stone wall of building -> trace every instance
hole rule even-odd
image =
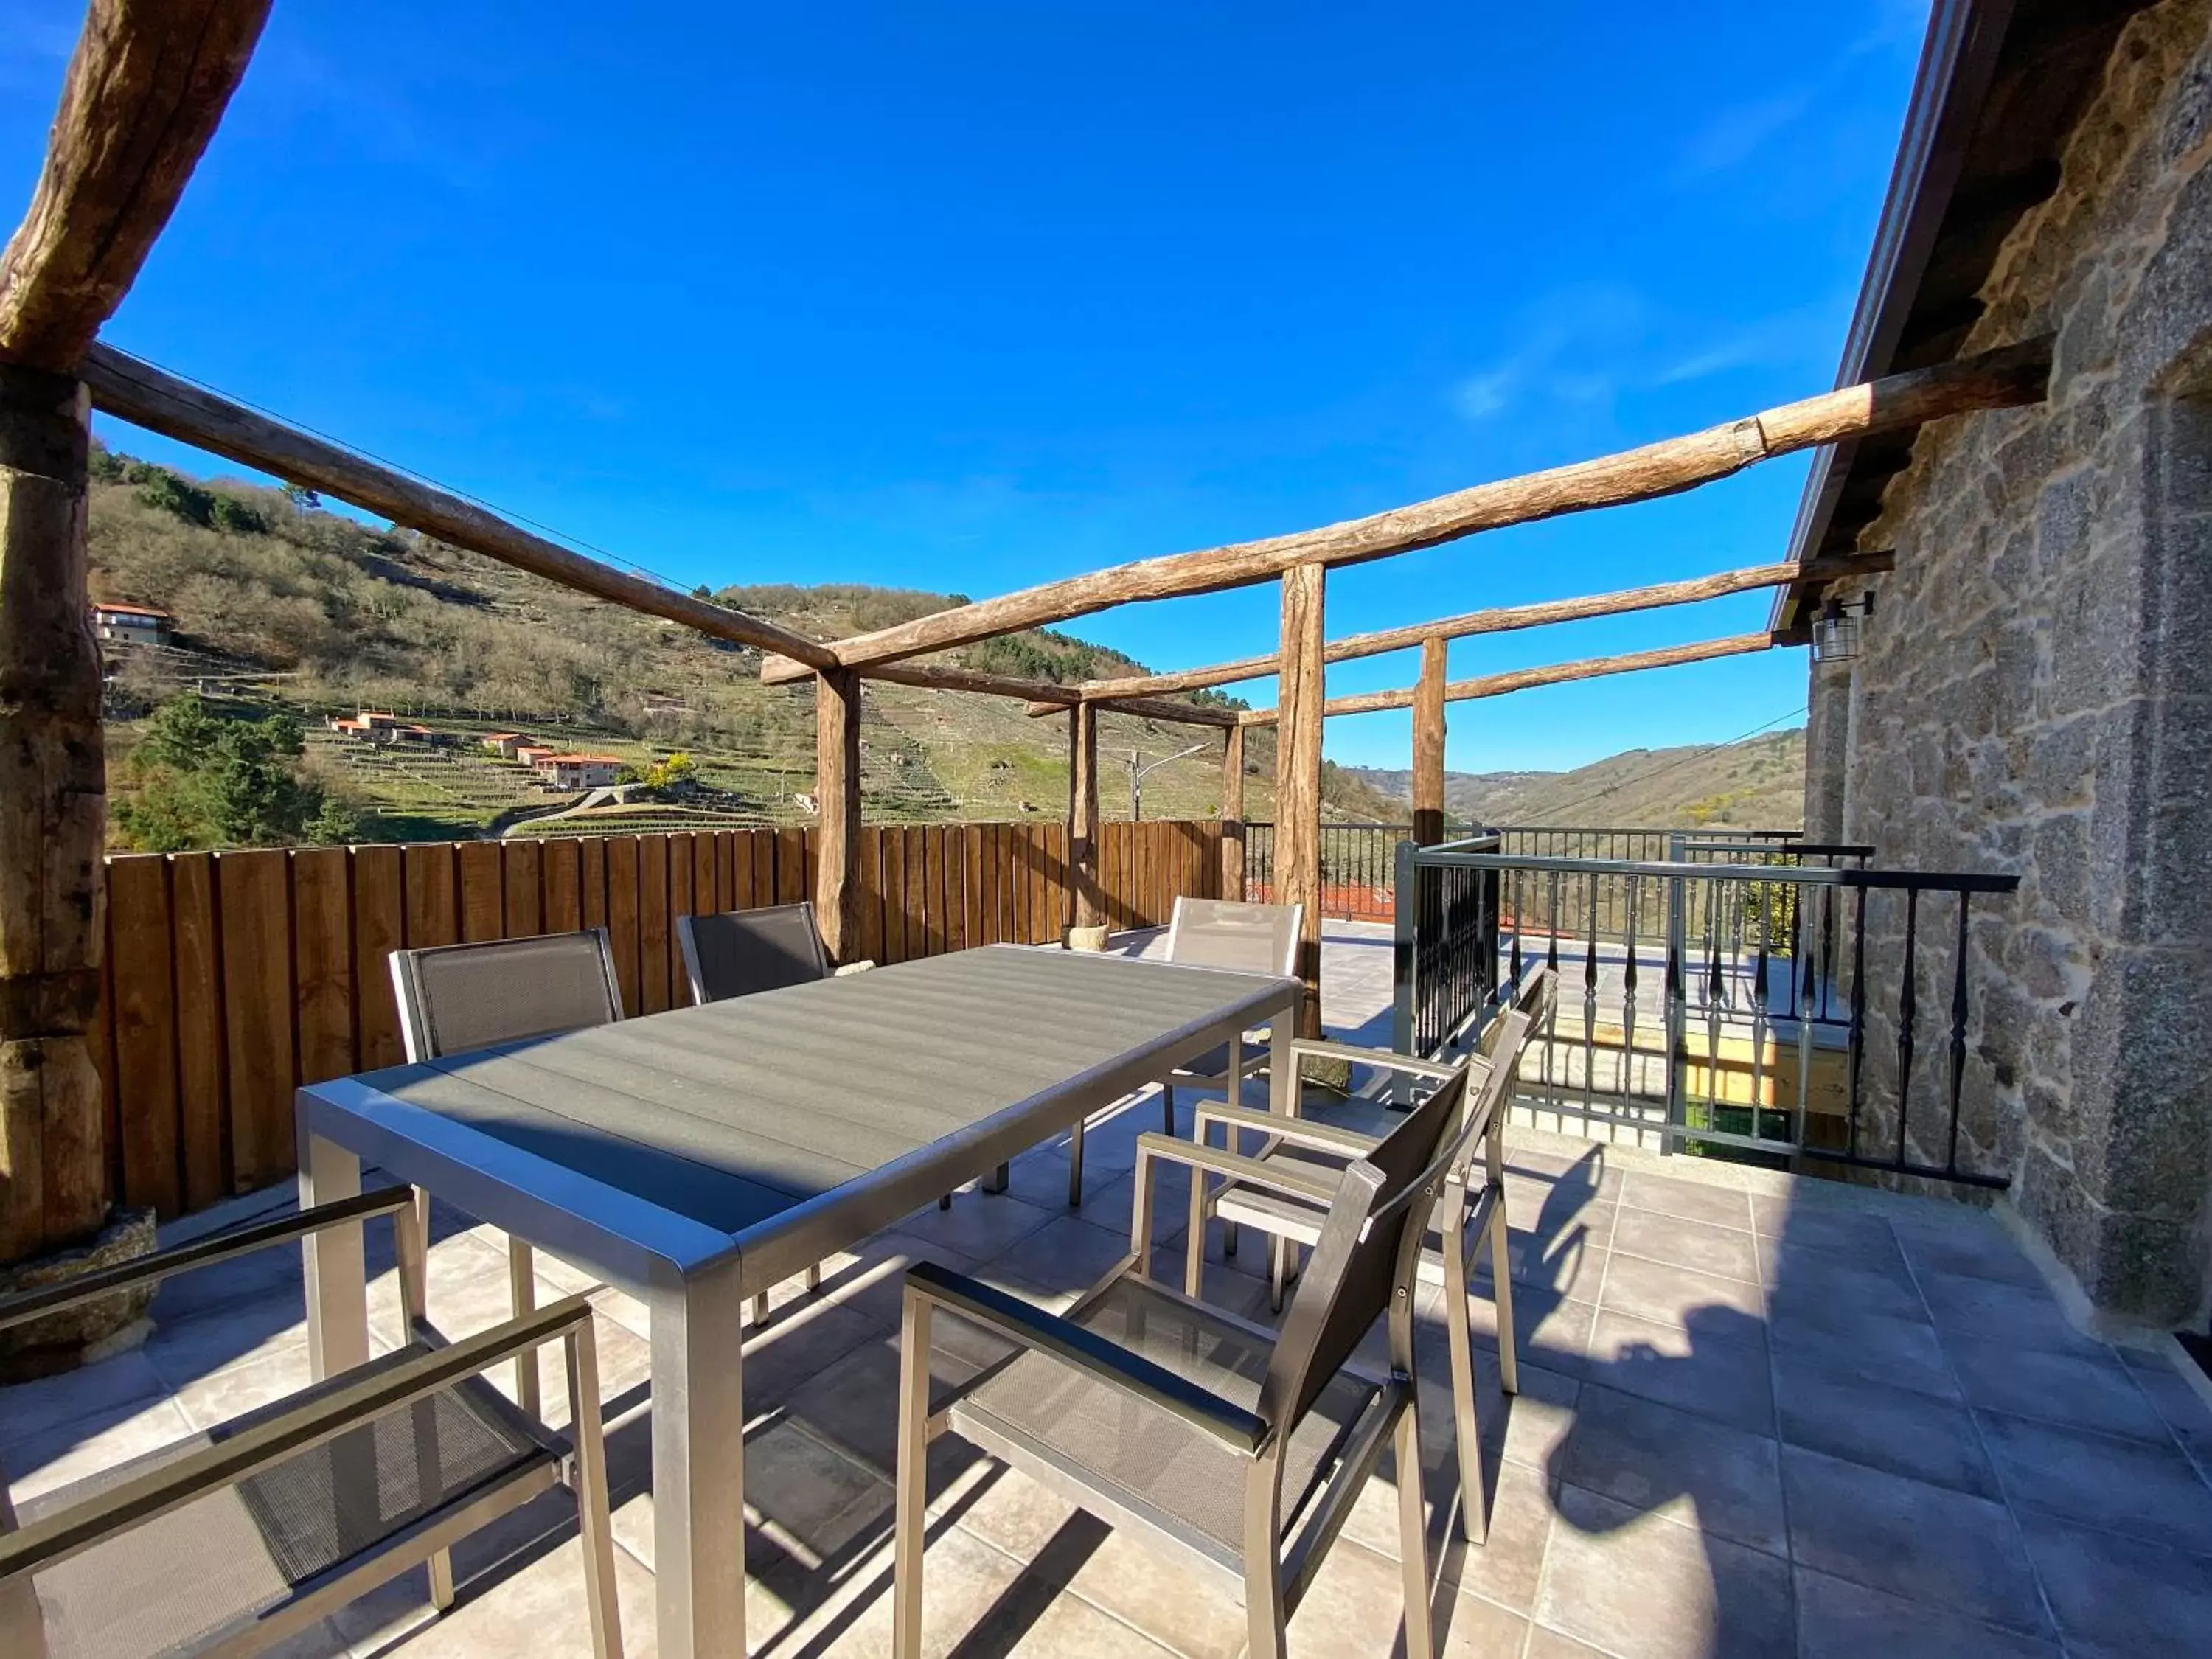
[[[1988,307],[1966,349],[2057,333],[2052,396],[2045,406],[1942,423],[1925,433],[1860,545],[1898,550],[1849,690],[1824,716],[1849,720],[1840,828],[1846,840],[1875,843],[1885,865],[2017,872],[2019,893],[1977,908],[1969,951],[1973,1014],[1966,1036],[1965,1156],[2011,1175],[2013,1201],[2101,1309],[2172,1323],[2203,1311],[2212,1259],[2212,0],[2167,0],[2130,24],[2063,155],[2061,188],[2015,228],[1981,294]],[[1922,973],[1914,1121],[1925,1088],[1948,1081],[1948,940]],[[1897,1012],[1891,995],[1869,1011],[1868,1056],[1893,1076]],[[1901,915],[1869,912],[1869,957],[1895,951]],[[1919,918],[1924,933],[1954,926],[1949,911]]]

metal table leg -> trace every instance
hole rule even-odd
[[[302,1241],[311,1375],[317,1381],[366,1363],[369,1356],[365,1255],[362,1224],[356,1222],[310,1232]],[[356,1195],[362,1191],[360,1159],[356,1154],[319,1135],[302,1135],[298,1192],[301,1208]]]
[[[735,1256],[693,1274],[682,1286],[653,1295],[651,1310],[654,1542],[659,1653],[665,1659],[744,1659],[744,1418],[741,1379],[743,1284]]]

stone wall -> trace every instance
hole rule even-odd
[[[2105,1311],[2175,1323],[2205,1309],[2212,1194],[2212,0],[2167,0],[2130,24],[2064,152],[2060,190],[2015,227],[1981,294],[1988,307],[1966,350],[2056,331],[2056,371],[2046,405],[1932,427],[1859,544],[1899,551],[1846,696],[1848,731],[1840,829],[1845,840],[1875,843],[1885,865],[2018,872],[2018,895],[1978,908],[1969,955],[1974,1014],[1967,1034],[1966,1156],[2013,1176],[2011,1200]],[[1948,942],[1922,974],[1920,1054],[1948,1053]],[[1894,1008],[1869,1006],[1868,1054],[1878,1068],[1893,1066]],[[1869,913],[1869,957],[1893,951],[1900,917]]]

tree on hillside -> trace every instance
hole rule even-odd
[[[257,720],[224,719],[210,711],[198,695],[189,693],[165,703],[154,715],[131,764],[138,790],[116,807],[116,823],[139,850],[165,852],[205,847],[344,842],[358,837],[355,815],[299,773],[305,744],[298,721],[283,714]]]

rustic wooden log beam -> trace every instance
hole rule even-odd
[[[127,290],[176,204],[243,72],[269,11],[269,0],[93,0],[65,78],[44,163],[26,216],[0,252],[0,1262],[40,1256],[96,1235],[108,1211],[106,1103],[94,1054],[105,923],[106,792],[100,658],[89,617],[87,525],[89,404],[73,368]]]
[[[818,837],[815,900],[817,923],[831,962],[842,965],[857,957],[861,884],[858,854],[861,815],[860,735],[862,713],[862,688],[860,678],[849,671],[829,670],[817,678],[817,701]]]
[[[1443,841],[1446,726],[1447,641],[1433,636],[1422,643],[1420,678],[1414,690],[1412,754],[1413,839],[1418,845],[1436,845]]]
[[[1511,525],[1669,495],[1725,477],[1776,456],[1885,431],[1909,428],[1954,415],[2033,403],[2045,397],[2052,348],[2048,337],[1819,395],[1717,427],[1606,457],[1482,485],[1400,508],[1317,529],[1128,564],[1018,592],[836,642],[838,661],[851,666],[917,654],[1028,628],[1049,625],[1118,605],[1223,589],[1266,580],[1301,564],[1343,565],[1372,560]],[[803,675],[803,668],[770,661],[763,676],[772,682]]]
[[[954,690],[1024,700],[1056,712],[1083,700],[1079,688],[1054,682],[986,674],[951,665],[902,661],[872,665],[859,672],[867,678],[921,689]]]
[[[0,358],[64,372],[71,370],[122,299],[172,213],[246,68],[270,10],[270,0],[92,0],[65,78],[43,167],[26,216],[0,255]]]
[[[1299,1016],[1299,1033],[1310,1038],[1321,1035],[1320,984],[1323,898],[1320,823],[1322,748],[1326,568],[1305,563],[1285,572],[1282,580],[1281,671],[1271,902],[1303,906],[1297,969],[1306,988]]]
[[[1702,601],[1759,588],[1822,583],[1884,574],[1896,568],[1893,550],[1822,558],[1802,565],[1786,562],[1746,568],[1703,577],[1588,596],[1479,611],[1430,623],[1349,636],[1328,645],[1324,657],[1330,664],[1417,647],[1431,637],[1444,641]],[[1171,694],[1231,684],[1275,674],[1279,659],[1269,655],[1168,673],[1085,682],[1078,689],[1085,698],[1106,699]]]
[[[1245,744],[1243,727],[1234,724],[1224,730],[1222,787],[1219,896],[1239,902],[1244,898],[1245,847]]]
[[[99,410],[320,492],[441,540],[602,599],[687,626],[708,635],[825,667],[836,665],[828,648],[788,630],[573,551],[447,492],[188,383],[116,349],[95,343],[79,368]]]
[[[1476,700],[1541,686],[1754,653],[1785,646],[1791,642],[1768,633],[1755,633],[1615,656],[1583,659],[1453,682],[1443,687],[1445,702]],[[1327,701],[1323,713],[1333,717],[1414,707],[1419,691],[1417,688],[1352,695]],[[1247,726],[1279,724],[1279,709],[1247,710],[1238,718]]]
[[[1033,719],[1063,714],[1078,703],[1085,703],[1108,713],[1118,713],[1157,721],[1227,728],[1239,724],[1239,711],[1220,706],[1201,705],[1156,698],[1085,699],[1073,694],[1073,688],[1066,688],[1073,694],[1064,702],[1032,701],[1026,710]]]

